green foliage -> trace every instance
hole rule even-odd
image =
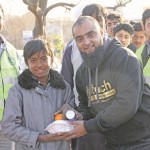
[[[62,35],[51,34],[50,36],[50,40],[54,49],[54,53],[56,57],[57,56],[59,58],[63,57],[62,56],[62,52],[64,48],[64,44]]]

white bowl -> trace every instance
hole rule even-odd
[[[44,130],[46,130],[50,133],[55,134],[53,133],[64,132],[68,132],[74,129],[74,126],[68,123],[68,121],[62,120],[57,120],[48,125],[46,129]]]

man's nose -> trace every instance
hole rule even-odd
[[[88,37],[84,37],[84,44],[87,45],[90,43],[90,39]]]
[[[138,36],[137,41],[140,42],[140,38]]]

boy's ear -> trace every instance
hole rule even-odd
[[[51,65],[54,61],[54,57],[55,56],[51,57]]]
[[[100,28],[100,32],[102,37],[104,38],[104,29],[102,28]]]
[[[28,63],[26,58],[25,61],[25,63],[28,67]]]

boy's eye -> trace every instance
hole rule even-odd
[[[30,60],[31,63],[34,63],[36,61],[34,60]]]
[[[45,57],[41,59],[43,60],[41,61],[47,61],[47,57]]]

